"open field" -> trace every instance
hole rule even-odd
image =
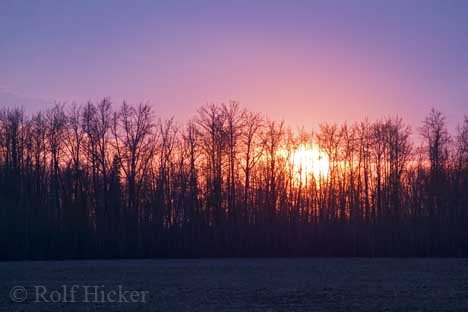
[[[0,262],[0,311],[188,311],[466,311],[468,307],[468,259],[315,259],[301,258],[297,259],[223,259],[179,260],[132,260],[40,262]],[[120,288],[127,292],[127,302],[108,302],[118,297],[109,296],[110,300],[94,296],[99,292],[92,292],[94,286],[105,294]],[[28,295],[22,303],[12,302],[11,295],[17,296],[16,300],[22,300],[24,290],[20,289],[13,295],[13,286],[24,286]],[[129,291],[146,292],[145,298],[140,297],[133,302],[128,297]],[[86,295],[84,286],[90,286]],[[70,293],[74,284],[75,295]]]

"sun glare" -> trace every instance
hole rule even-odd
[[[328,156],[317,147],[315,146],[310,147],[302,145],[295,150],[289,160],[289,162],[292,167],[295,176],[298,181],[305,182],[309,181],[312,176],[317,180],[321,178],[328,176],[329,166]]]

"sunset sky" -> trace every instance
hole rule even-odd
[[[132,103],[148,101],[158,114],[183,121],[195,114],[197,108],[207,102],[223,102],[234,98],[250,110],[265,113],[272,118],[283,119],[290,125],[313,128],[320,122],[333,121],[340,122],[399,115],[416,127],[433,106],[445,113],[452,128],[468,113],[468,1],[185,1],[78,1],[24,1],[2,0],[0,4],[0,106],[22,103],[29,109],[36,105],[44,107],[56,100],[67,102],[93,100],[108,96],[117,103],[125,99]]]

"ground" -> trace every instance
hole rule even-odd
[[[186,260],[143,260],[7,262],[0,263],[0,311],[468,311],[468,259],[351,259],[347,258],[319,259],[302,258],[298,259],[208,259]],[[94,288],[107,295],[112,291],[118,292],[119,287],[125,292],[120,299],[113,292],[109,298],[122,302],[111,302],[107,299],[95,296]],[[140,294],[133,300],[128,298],[132,291]],[[75,284],[75,296],[70,294]],[[89,286],[86,296],[84,286]]]

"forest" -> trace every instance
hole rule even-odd
[[[468,257],[468,116],[464,117],[455,131],[449,131],[443,113],[433,109],[419,125],[408,125],[399,116],[346,124],[305,125],[316,130],[293,129],[284,123],[247,110],[235,102],[203,105],[187,123],[179,124],[173,118],[165,119],[157,117],[156,108],[145,104],[131,105],[124,103],[116,106],[106,97],[101,101],[67,105],[58,103],[43,112],[31,114],[14,107],[0,109],[0,259],[56,259],[194,257],[342,256],[380,257],[439,256]],[[295,156],[299,150],[315,151],[326,164],[317,171]]]

